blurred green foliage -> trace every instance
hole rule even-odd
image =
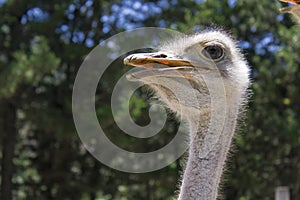
[[[221,1],[170,1],[166,0],[144,1],[104,1],[65,0],[61,1],[21,0],[7,0],[0,5],[0,116],[1,160],[2,200],[8,197],[11,190],[14,199],[70,199],[74,200],[105,199],[173,199],[178,188],[182,159],[159,171],[142,174],[130,174],[116,171],[107,167],[99,162],[84,149],[76,133],[72,118],[71,101],[72,87],[78,69],[85,56],[101,41],[123,30],[144,26],[157,26],[176,29],[183,32],[190,33],[218,25],[231,32],[238,41],[252,68],[252,93],[245,117],[234,141],[234,149],[228,164],[228,172],[225,173],[222,191],[225,200],[267,200],[274,199],[274,188],[281,185],[290,186],[292,199],[300,199],[300,123],[299,88],[300,72],[300,27],[295,24],[288,15],[280,14],[278,10],[283,4],[276,1],[259,0]],[[168,143],[175,133],[178,125],[173,116],[159,135],[149,139],[135,139],[122,133],[115,124],[110,109],[110,98],[114,84],[126,70],[120,60],[115,62],[99,84],[96,95],[96,102],[97,113],[101,124],[110,139],[123,148],[138,152],[146,149],[156,149]],[[148,111],[149,107],[147,89],[142,88],[131,99],[131,115],[138,124],[144,125],[149,123]],[[122,14],[125,9],[137,14],[128,15]],[[11,179],[12,185],[2,185]]]
[[[1,96],[7,97],[12,95],[18,91],[16,91],[20,84],[37,85],[41,80],[45,74],[49,73],[54,72],[59,65],[60,60],[56,57],[54,53],[50,51],[46,38],[37,36],[32,39],[29,48],[29,52],[19,50],[11,54],[13,61],[6,67],[1,71],[1,75],[0,79],[1,83]]]

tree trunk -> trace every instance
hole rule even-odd
[[[1,200],[11,200],[12,198],[12,191],[13,189],[12,178],[14,171],[14,167],[13,163],[14,153],[16,142],[17,132],[16,123],[17,119],[16,112],[16,108],[12,101],[6,99],[1,102],[1,111],[2,109],[1,117],[3,121],[2,122],[1,132],[3,140],[2,143],[2,164],[1,178],[2,176],[1,185]]]

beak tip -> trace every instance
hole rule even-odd
[[[138,57],[137,54],[133,54],[131,55],[130,55],[126,57],[125,57],[123,61],[124,65],[135,66],[139,66],[143,63],[140,62],[141,58]]]
[[[125,65],[129,65],[130,61],[130,58],[133,56],[128,56],[124,58],[123,61],[124,66]]]

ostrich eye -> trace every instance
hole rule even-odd
[[[224,55],[224,50],[221,46],[216,44],[212,44],[212,45],[207,46],[202,50],[202,54],[207,58],[210,59],[217,60],[223,57]]]

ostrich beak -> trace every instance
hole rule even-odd
[[[140,53],[134,54],[127,56],[124,60],[124,64],[127,65],[145,68],[146,70],[139,71],[128,75],[127,78],[132,80],[134,79],[138,79],[151,76],[166,76],[170,77],[189,76],[192,72],[197,71],[203,73],[209,71],[208,67],[200,66],[195,64],[188,60],[179,57],[170,53],[160,52],[154,53]]]
[[[155,64],[160,64],[166,66],[172,67],[183,66],[193,66],[191,62],[190,61],[179,58],[178,57],[168,53],[158,52],[156,53],[140,53],[134,54],[127,56],[124,60],[124,64],[133,66],[142,67],[150,69],[151,68],[156,68],[160,66]]]

